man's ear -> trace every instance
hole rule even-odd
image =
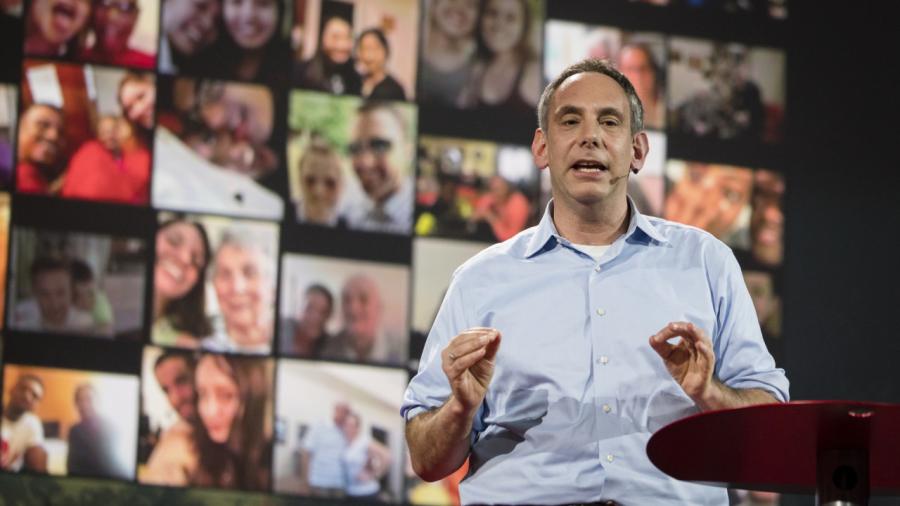
[[[549,166],[549,158],[547,152],[547,141],[545,133],[538,127],[535,131],[531,147],[534,163],[540,170]]]
[[[632,149],[632,161],[629,169],[636,175],[642,168],[649,152],[649,141],[646,132],[641,131],[634,135]]]

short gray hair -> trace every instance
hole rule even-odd
[[[643,129],[643,107],[635,89],[628,79],[607,60],[595,59],[585,59],[566,68],[552,82],[547,85],[541,95],[538,105],[538,125],[542,131],[546,132],[548,127],[548,120],[550,103],[557,90],[567,78],[582,73],[592,72],[605,75],[613,79],[620,85],[627,96],[630,108],[630,127],[632,136]]]

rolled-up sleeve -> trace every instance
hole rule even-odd
[[[463,330],[469,327],[469,321],[467,308],[463,300],[462,277],[457,269],[451,282],[428,336],[420,360],[417,374],[411,380],[406,390],[401,408],[401,415],[408,421],[425,411],[429,411],[441,407],[450,395],[451,390],[448,380],[442,369],[441,352],[454,337]]]
[[[764,342],[753,302],[745,283],[738,263],[730,249],[722,244],[723,251],[717,252],[718,262],[711,270],[711,281],[717,314],[717,328],[713,337],[714,348],[716,355],[716,377],[724,384],[735,389],[762,389],[770,393],[780,402],[789,401],[789,382],[783,369],[777,367]]]

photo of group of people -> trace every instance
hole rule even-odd
[[[283,257],[280,308],[280,350],[284,356],[404,366],[408,358],[408,335],[409,267],[400,265],[285,253]]]
[[[271,353],[274,333],[274,307],[277,273],[278,229],[273,223],[231,219],[214,216],[199,216],[162,213],[156,239],[153,275],[153,321],[150,338],[157,345],[212,351],[267,355]]]
[[[650,151],[639,173],[627,175],[628,194],[639,212],[705,229],[735,249],[767,342],[781,339],[785,175],[766,156],[784,143],[786,53],[774,43],[689,38],[662,26],[604,22],[604,9],[649,10],[618,0],[584,13],[543,0],[25,0],[0,3],[2,19],[21,29],[21,58],[0,71],[0,138],[0,327],[14,354],[2,363],[2,471],[107,478],[151,486],[225,490],[284,494],[283,499],[457,505],[465,467],[438,483],[424,483],[412,470],[399,411],[404,390],[456,269],[478,253],[539,223],[552,197],[549,170],[536,166],[530,146],[541,90],[562,68],[587,57],[608,58],[631,80],[642,102]],[[785,18],[786,0],[750,2],[670,2],[673,11],[742,12]],[[763,152],[758,163],[726,150],[743,142]],[[100,366],[133,358],[128,374]],[[567,11],[569,15],[550,20],[547,13]]]
[[[75,61],[128,67],[152,70],[156,65],[156,58],[159,9],[159,0],[33,0],[28,2],[25,16],[24,53],[33,57],[57,57]]]
[[[414,55],[418,37],[418,17],[419,2],[412,0],[395,0],[375,2],[356,0],[312,0],[296,4],[305,8],[295,10],[292,35],[295,39],[294,58],[291,70],[291,84],[296,87],[340,95],[344,94],[357,95],[365,99],[395,101],[412,100],[415,96],[416,61]]]
[[[142,407],[137,479],[142,483],[171,486],[197,486],[260,491],[270,488],[273,423],[273,361],[269,359],[207,353],[196,353],[148,346],[144,352],[142,367]]]
[[[274,452],[275,491],[285,493],[301,494],[317,498],[365,500],[394,503],[403,502],[404,470],[407,461],[403,435],[403,420],[396,416],[407,380],[403,371],[371,367],[283,360],[278,367],[276,411],[280,433]],[[305,403],[294,402],[296,392],[304,392]]]
[[[416,184],[416,235],[461,238],[486,242],[500,242],[508,239],[525,228],[536,223],[542,210],[537,207],[540,190],[539,173],[533,162],[530,150],[519,146],[507,146],[485,141],[433,137],[422,135],[419,140],[419,167]]]
[[[289,138],[287,149],[290,192],[298,222],[330,227],[398,234],[409,234],[411,229],[413,198],[414,153],[417,128],[415,107],[404,102],[364,101],[354,97],[337,97],[321,93],[295,91],[290,95]]]
[[[154,125],[155,79],[152,74],[116,69],[30,60],[26,60],[23,80],[21,112],[18,134],[18,154],[16,172],[16,187],[19,192],[24,193],[130,204],[147,204],[149,197],[150,173],[150,139]]]
[[[141,339],[143,322],[145,269],[148,253],[146,244],[141,239],[71,232],[61,232],[20,227],[14,227],[12,235],[7,323],[9,328],[37,332],[62,333],[135,340]]]
[[[419,62],[418,94],[420,103],[437,105],[448,108],[471,109],[520,117],[533,114],[542,87],[540,70],[543,2],[539,0],[429,0],[424,3],[423,21]]]
[[[4,398],[2,422],[2,453],[0,457],[0,469],[14,472],[27,471],[64,476],[86,476],[130,480],[134,475],[138,405],[138,377],[119,374],[6,364],[3,372]]]

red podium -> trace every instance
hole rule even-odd
[[[900,495],[900,405],[894,404],[842,401],[802,401],[782,404],[771,404],[697,414],[672,423],[656,432],[647,443],[647,455],[658,468],[677,479],[736,488],[787,493],[815,493],[819,505],[866,505],[870,495]]]

